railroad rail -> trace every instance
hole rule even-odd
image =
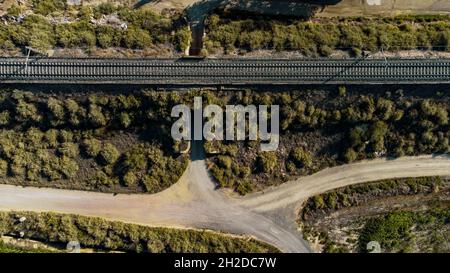
[[[383,84],[438,83],[450,83],[450,59],[344,59],[340,60],[326,59],[200,59],[131,59],[57,58],[30,58],[27,63],[26,58],[0,58],[0,83],[31,83],[80,84],[143,84],[166,85],[249,85],[272,84]]]

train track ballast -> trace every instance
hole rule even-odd
[[[23,58],[0,58],[0,83],[44,83],[67,84],[143,84],[166,85],[248,85],[271,84],[373,84],[450,83],[450,59],[346,59],[342,60],[322,59],[297,59],[293,60],[269,59],[201,59],[197,60],[175,59],[98,59],[84,58],[80,59],[72,58],[32,58],[27,61]]]

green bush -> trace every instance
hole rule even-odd
[[[189,47],[191,38],[191,33],[187,27],[183,27],[185,28],[181,28],[175,33],[174,42],[174,43],[176,47],[179,51],[183,52]]]
[[[131,187],[129,186],[135,186],[137,184],[138,180],[138,179],[134,173],[130,171],[123,176],[123,179],[125,186]]]
[[[231,169],[232,161],[231,157],[227,156],[225,156],[221,155],[217,157],[218,159],[218,163],[219,167],[226,169]]]
[[[66,156],[70,158],[75,158],[78,156],[79,152],[78,146],[76,143],[66,142],[67,143],[62,143],[58,149],[58,153],[63,156]]]
[[[15,115],[16,120],[20,122],[27,121],[33,121],[37,122],[41,120],[42,118],[39,114],[37,109],[35,105],[31,103],[28,103],[22,100],[21,100],[17,103],[16,112],[16,117]]]
[[[12,5],[7,9],[7,13],[8,15],[17,17],[18,16],[22,13],[22,9],[21,6],[14,4]]]
[[[92,125],[96,127],[101,127],[106,125],[107,124],[107,120],[106,118],[102,112],[102,108],[100,106],[93,104],[91,104],[89,110],[88,117]]]
[[[257,166],[262,172],[267,173],[272,173],[275,169],[277,166],[278,162],[276,153],[272,152],[262,152],[258,155],[257,162]]]
[[[312,166],[312,158],[311,154],[302,147],[296,147],[298,148],[294,148],[291,152],[291,157],[298,168],[308,168]]]
[[[128,128],[130,125],[132,121],[132,120],[129,114],[125,112],[124,112],[120,114],[120,121],[121,125],[125,128]]]
[[[99,155],[102,161],[107,164],[112,164],[116,162],[120,156],[120,153],[113,144],[109,143],[104,143],[99,153]]]
[[[59,146],[58,135],[59,135],[57,130],[53,129],[50,129],[44,133],[44,140],[46,144],[49,148],[57,148],[58,144]]]
[[[244,20],[236,18],[222,18],[212,14],[206,22],[206,35],[205,44],[209,52],[220,48],[228,52],[237,48],[244,52],[266,48],[278,50],[297,50],[307,56],[329,56],[333,50],[344,50],[356,56],[360,56],[363,50],[368,51],[377,51],[381,49],[394,51],[401,50],[424,49],[449,50],[450,46],[448,17],[440,18],[432,23],[424,21],[418,16],[412,16],[406,19],[398,17],[388,18],[352,18],[344,20],[336,18],[322,18],[313,22],[300,20],[286,20],[253,18]]]
[[[382,217],[369,219],[362,230],[359,240],[360,246],[360,250],[364,252],[367,251],[366,246],[368,242],[373,241],[379,242],[382,248],[388,250],[401,249],[403,243],[411,238],[411,229],[414,223],[413,213],[409,212],[394,212]]]
[[[64,0],[34,0],[32,1],[34,8],[34,12],[38,14],[41,14],[45,16],[53,12],[64,9],[66,4]]]
[[[64,123],[65,121],[65,112],[64,108],[62,104],[59,100],[53,98],[49,98],[47,102],[47,106],[51,115],[50,117],[51,121],[50,121],[52,126],[58,126]]]
[[[91,183],[92,183],[98,188],[106,186],[107,187],[111,186],[112,182],[112,181],[106,173],[100,170],[97,170],[91,179]]]
[[[152,44],[152,39],[149,33],[145,30],[138,28],[130,27],[125,31],[122,42],[125,48],[141,49],[146,48]]]
[[[76,126],[80,125],[82,119],[84,119],[85,112],[83,108],[79,106],[77,102],[75,100],[71,99],[67,99],[65,102],[65,107],[67,111],[68,116],[68,120],[71,125]]]
[[[0,177],[2,177],[2,178],[7,176],[8,172],[8,165],[7,161],[6,161],[2,159],[0,159]]]
[[[82,145],[83,148],[85,153],[90,157],[94,158],[97,157],[100,152],[102,148],[102,142],[94,138],[89,138],[91,139],[87,139],[83,140]]]
[[[1,112],[0,113],[0,126],[5,126],[9,124],[10,118],[10,112],[6,110]]]

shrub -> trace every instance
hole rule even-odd
[[[60,162],[59,158],[58,158],[53,155],[45,155],[41,152],[41,156],[47,157],[46,160],[43,160],[42,173],[42,175],[51,181],[58,180],[62,178],[62,175],[59,170],[60,168]]]
[[[369,241],[376,241],[380,243],[381,247],[387,250],[401,249],[403,243],[411,238],[411,234],[410,231],[414,223],[413,213],[409,212],[393,212],[383,217],[374,218],[368,220],[363,229],[360,236],[359,241],[361,251],[367,251],[366,246]]]
[[[106,117],[104,115],[100,106],[94,104],[90,104],[89,113],[88,112],[88,117],[92,125],[96,127],[101,127],[106,125],[107,123]]]
[[[135,186],[137,183],[138,179],[134,173],[130,171],[123,176],[123,179],[125,186],[129,187],[131,186]]]
[[[59,169],[65,178],[69,179],[75,177],[76,173],[77,173],[79,168],[78,165],[75,160],[72,159],[66,156],[62,156],[59,161]]]
[[[105,143],[99,153],[99,155],[101,159],[104,163],[109,164],[115,163],[118,159],[120,155],[119,151],[118,151],[114,145],[109,143]]]
[[[74,126],[78,126],[80,124],[81,120],[84,116],[84,110],[83,108],[79,106],[77,102],[71,99],[67,99],[65,103],[66,111],[67,109],[70,124]]]
[[[33,121],[37,122],[41,120],[41,116],[39,114],[35,105],[31,103],[28,103],[22,100],[19,100],[16,107],[16,120],[20,122],[29,121]]]
[[[358,156],[358,154],[351,148],[347,149],[347,150],[345,154],[345,159],[347,163],[350,163],[356,160]]]
[[[88,139],[84,139],[82,143],[82,147],[83,147],[85,153],[89,156],[93,158],[97,157],[100,152],[102,148],[102,142],[94,138],[90,138]]]
[[[220,167],[228,170],[230,169],[232,164],[232,160],[231,157],[227,156],[225,156],[221,155],[217,157],[218,159],[218,166],[220,166]]]
[[[74,143],[68,142],[64,143],[62,143],[60,147],[58,149],[58,153],[63,156],[66,156],[70,158],[75,158],[78,156],[79,152],[78,145]]]
[[[312,166],[312,159],[311,154],[302,147],[296,147],[298,148],[294,148],[292,152],[291,150],[291,157],[298,168],[302,168],[306,167],[307,168]]]
[[[7,161],[6,161],[2,159],[0,159],[0,177],[6,177],[8,173],[8,165]]]
[[[10,165],[10,170],[13,176],[21,178],[24,178],[26,173],[26,171],[23,160],[21,156],[15,155],[14,157],[13,155],[12,161]]]
[[[104,171],[99,170],[95,172],[95,173],[91,179],[91,182],[98,188],[104,186],[111,186],[112,182],[112,181]]]
[[[239,182],[237,187],[236,190],[239,194],[244,195],[248,193],[252,192],[253,189],[251,184],[249,183],[251,182],[244,180],[246,181],[241,181]]]
[[[18,16],[22,13],[22,8],[18,5],[14,4],[12,5],[7,9],[7,13],[8,15],[17,17]]]
[[[347,90],[345,86],[341,86],[338,88],[338,92],[340,97],[344,97],[347,93]]]
[[[277,159],[276,153],[272,152],[261,152],[258,156],[257,161],[257,165],[258,169],[265,173],[272,173],[277,165],[278,164]]]
[[[58,139],[59,139],[61,143],[68,142],[72,142],[74,137],[72,132],[67,130],[59,130],[59,132]]]
[[[58,139],[58,131],[54,129],[50,129],[44,133],[44,140],[49,148],[57,148],[58,144],[59,144]]]
[[[140,251],[147,252],[161,252],[198,253],[202,252],[221,253],[246,253],[279,252],[277,249],[265,243],[246,237],[227,236],[214,232],[194,230],[153,227],[110,221],[101,218],[52,213],[16,212],[0,212],[0,233],[5,234],[17,233],[22,230],[27,230],[24,237],[53,243],[66,245],[69,241],[78,240],[82,247],[116,250],[130,252]],[[21,223],[19,228],[17,224],[17,217],[26,217],[27,221]]]
[[[120,114],[120,121],[121,125],[125,128],[128,128],[130,125],[132,121],[130,115],[128,113],[124,112]]]
[[[123,45],[127,48],[139,49],[143,49],[151,45],[152,43],[152,39],[148,32],[145,30],[139,28],[131,27],[125,31],[125,33],[123,39]]]
[[[0,126],[5,126],[9,124],[10,119],[10,115],[9,111],[5,110],[5,111],[0,112]]]
[[[24,135],[26,143],[27,143],[28,147],[32,149],[37,148],[44,147],[45,145],[42,141],[44,136],[43,132],[38,129],[39,128],[34,128],[32,127],[26,131],[25,135]]]
[[[65,1],[63,0],[33,0],[34,12],[38,14],[41,14],[45,16],[53,12],[64,9],[65,7]]]
[[[64,108],[59,100],[53,98],[49,98],[47,102],[47,106],[50,112],[51,116],[50,115],[51,120],[50,122],[52,126],[58,126],[64,123],[65,121],[65,113]]]
[[[370,129],[371,136],[371,140],[373,143],[374,151],[380,151],[384,150],[384,140],[386,133],[387,135],[388,128],[387,124],[382,121],[378,121],[373,124],[372,125]]]
[[[191,33],[187,27],[183,27],[176,31],[175,35],[174,40],[175,45],[178,50],[184,52],[189,46],[189,45],[191,38]]]
[[[127,170],[142,171],[147,169],[147,157],[145,153],[144,147],[140,145],[134,147],[129,151],[125,152],[124,167]]]

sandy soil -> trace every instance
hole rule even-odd
[[[335,6],[327,6],[323,11],[318,13],[317,16],[333,17],[336,16],[350,16],[373,15],[389,15],[387,16],[402,14],[427,14],[446,13],[450,13],[450,1],[446,0],[343,0]]]

